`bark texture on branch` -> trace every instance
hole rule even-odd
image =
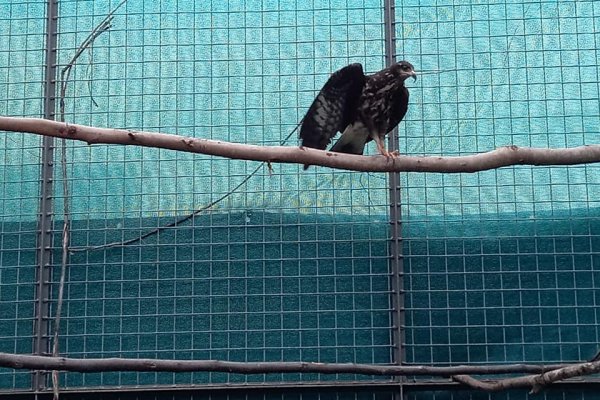
[[[501,365],[483,365],[440,367],[430,366],[407,366],[347,363],[333,364],[309,362],[238,362],[211,360],[175,360],[153,359],[99,358],[81,359],[4,353],[0,353],[0,367],[6,367],[16,369],[72,371],[81,372],[130,371],[147,372],[224,372],[244,374],[281,373],[319,373],[328,374],[349,373],[353,374],[395,376],[406,375],[437,376],[448,377],[460,374],[476,374],[541,373],[565,367],[570,364],[541,365],[523,364]]]
[[[546,386],[558,381],[575,377],[590,375],[600,372],[600,361],[595,361],[571,365],[556,369],[540,374],[489,381],[479,380],[467,375],[456,375],[452,376],[453,380],[475,389],[487,391],[499,391],[517,388],[529,388],[532,394],[537,393],[542,390]]]
[[[533,394],[553,383],[565,379],[593,374],[600,372],[600,361],[570,364],[537,365],[531,364],[491,365],[469,365],[442,367],[430,366],[365,364],[343,363],[335,364],[308,362],[239,362],[212,360],[174,360],[152,359],[102,358],[78,359],[74,358],[31,355],[4,353],[0,352],[0,367],[19,369],[55,371],[88,372],[126,371],[149,372],[222,372],[243,374],[290,373],[353,374],[379,376],[426,376],[449,377],[453,380],[474,389],[489,391],[498,391],[519,388],[529,388]],[[495,380],[478,380],[469,375],[498,375],[519,373],[536,374]]]
[[[430,156],[426,157],[408,156],[400,156],[388,159],[382,156],[363,156],[338,153],[294,146],[260,146],[194,138],[169,134],[108,128],[100,128],[33,118],[0,117],[0,130],[31,133],[81,141],[91,144],[118,144],[160,148],[225,157],[227,158],[260,161],[318,165],[341,169],[371,172],[444,172],[448,173],[475,172],[513,165],[569,165],[600,162],[600,145],[589,145],[566,149],[521,148],[514,146],[501,147],[490,152],[467,156],[448,157]]]

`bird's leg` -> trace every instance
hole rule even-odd
[[[385,147],[384,141],[385,140],[378,136],[375,136],[379,139],[375,139],[377,146],[377,147],[381,154],[389,158],[394,158],[400,156],[400,154],[398,150],[391,151],[387,151]]]
[[[385,147],[385,145],[381,137],[377,134],[376,134],[372,136],[374,140],[380,153],[388,159],[393,156],[392,153],[388,152]]]

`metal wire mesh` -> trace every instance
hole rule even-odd
[[[394,395],[392,390],[358,391],[349,389],[339,388],[335,390],[326,390],[322,393],[318,395],[311,393],[295,393],[292,391],[275,391],[271,393],[264,394],[256,393],[214,393],[198,394],[191,391],[187,393],[171,394],[156,392],[149,392],[133,394],[109,393],[84,393],[71,396],[67,393],[63,394],[66,399],[75,398],[85,400],[91,400],[110,399],[114,400],[123,399],[133,400],[172,399],[191,399],[203,398],[211,400],[264,400],[275,399],[288,400],[295,399],[299,400],[306,399],[313,399],[317,398],[327,400],[349,399],[356,400],[391,400]]]
[[[536,394],[529,394],[525,391],[518,391],[516,390],[492,394],[481,392],[476,392],[460,390],[449,391],[423,392],[408,392],[406,398],[410,400],[448,400],[452,399],[483,400],[491,399],[512,400],[518,400],[542,398],[549,400],[565,400],[592,399],[596,394],[594,390],[582,390],[584,389],[570,390],[549,390],[545,392]]]
[[[251,361],[392,362],[394,348],[389,253],[388,178],[380,174],[359,174],[314,167],[304,173],[295,165],[276,165],[271,173],[265,165],[151,149],[67,143],[67,177],[54,168],[55,214],[51,315],[55,317],[65,182],[68,186],[72,237],[62,321],[61,354],[74,357],[138,357]],[[516,167],[468,175],[402,174],[406,362],[436,364],[577,361],[595,354],[600,334],[597,319],[600,177],[597,165],[562,168]],[[89,125],[161,131],[244,143],[297,145],[295,136],[286,139],[332,70],[360,61],[369,73],[384,67],[384,3],[368,0],[298,2],[128,1],[116,14],[111,27],[85,51],[71,75],[66,98],[66,120]],[[395,7],[397,58],[409,60],[421,70],[439,70],[411,85],[411,107],[399,135],[401,153],[455,155],[486,151],[501,145],[567,147],[598,142],[598,5],[593,1],[482,2],[398,1]],[[9,134],[0,137],[1,204],[0,273],[0,351],[30,353],[33,335],[36,235],[40,175],[39,138]],[[45,1],[0,1],[0,115],[42,115]],[[91,374],[62,374],[61,386],[69,390],[131,386],[341,381],[367,384],[378,378],[353,376],[188,374],[115,372]],[[59,10],[59,67],[67,64],[87,35],[119,1],[63,0]],[[30,373],[0,370],[0,390],[30,388]],[[486,394],[455,391],[420,392],[407,389],[406,398],[492,398]],[[391,398],[392,393],[374,391],[357,393],[318,392],[315,397]],[[546,399],[593,397],[593,393],[555,390],[544,395]],[[164,227],[204,206],[204,210],[175,227]],[[499,397],[526,398],[524,393],[509,392]]]
[[[407,323],[407,357],[409,362],[438,364],[575,361],[588,359],[596,353],[600,334],[598,327],[598,276],[593,266],[598,264],[600,217],[598,200],[600,192],[599,167],[590,165],[565,168],[514,167],[468,175],[408,174],[403,179]],[[441,74],[423,76],[422,86],[413,91],[415,104],[400,140],[408,153],[452,155],[486,151],[501,145],[568,147],[598,142],[598,70],[595,21],[599,11],[596,2],[577,2],[479,2],[466,5],[446,4],[433,5],[405,2],[397,9],[399,54],[426,69],[441,69]]]
[[[75,253],[70,257],[61,346],[62,352],[74,357],[110,356],[251,361],[390,362],[391,353],[386,181],[380,178],[313,168],[307,174],[299,174],[299,166],[276,165],[273,172],[258,164],[148,149],[68,144],[68,182],[71,201],[73,247],[96,246],[140,237],[233,192],[222,201],[179,226],[163,230],[137,243]],[[330,5],[180,2],[173,4],[128,1],[116,14],[111,31],[94,42],[92,66],[75,68],[66,101],[67,120],[87,124],[169,132],[245,143],[278,144],[289,134],[330,72],[357,58],[373,71],[383,66],[382,8],[378,2],[360,2],[338,9]],[[64,374],[64,387],[157,384],[228,383],[310,380],[365,379],[357,376],[273,375],[244,376],[219,373],[170,374],[140,373],[106,373],[98,374]],[[66,63],[95,24],[107,13],[109,3],[62,1],[60,11],[60,63]],[[62,214],[62,176],[56,169],[56,215]],[[296,145],[295,135],[284,144]]]
[[[32,349],[32,326],[34,315],[36,248],[36,228],[39,197],[38,193],[40,170],[40,141],[38,137],[26,135],[3,133],[0,138],[0,351],[15,353],[30,353]],[[0,115],[39,116],[42,109],[42,93],[44,34],[44,1],[7,2],[0,0]],[[29,372],[18,372],[0,368],[0,388],[27,388],[30,384]]]

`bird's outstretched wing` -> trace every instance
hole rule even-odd
[[[355,117],[358,101],[366,80],[361,63],[356,63],[347,66],[333,73],[316,97],[302,121],[299,135],[302,141],[302,146],[320,149],[325,149],[337,132],[343,132],[346,127]]]

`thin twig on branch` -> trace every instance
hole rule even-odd
[[[538,393],[546,386],[558,381],[570,378],[594,374],[600,372],[600,361],[595,361],[571,365],[556,369],[537,375],[532,375],[489,381],[484,381],[473,378],[467,375],[458,375],[452,376],[453,380],[475,389],[487,391],[498,391],[519,388],[530,388],[530,393]]]
[[[63,227],[61,268],[56,310],[54,322],[54,331],[52,353],[55,357],[59,355],[59,342],[60,326],[67,266],[69,254],[70,230],[70,198],[67,171],[67,153],[66,138],[63,138],[61,145],[61,165],[63,196]],[[63,67],[61,72],[60,97],[59,105],[60,111],[60,122],[65,124],[65,97],[69,82],[70,75],[78,60],[85,50],[90,50],[90,64],[92,55],[91,51],[94,41],[103,33],[110,29],[112,20],[116,11],[128,0],[122,0],[116,7],[112,9],[106,17],[95,27],[81,44],[67,65]],[[54,400],[59,400],[59,380],[58,371],[54,370],[52,373],[52,383],[54,396]],[[89,86],[91,96],[91,82]],[[97,105],[94,100],[92,96],[92,102]]]
[[[337,364],[306,362],[239,362],[208,360],[171,360],[157,359],[93,358],[83,359],[0,353],[0,367],[19,369],[52,370],[83,372],[127,371],[150,372],[224,372],[244,374],[283,373],[312,373],[335,374],[345,373],[369,375],[394,376],[439,376],[448,377],[461,374],[475,374],[542,373],[570,366],[571,364],[538,365],[526,364],[498,365],[455,366],[447,367],[423,366],[409,366],[341,363]]]
[[[131,239],[113,242],[101,245],[91,246],[72,247],[68,250],[73,253],[78,252],[104,250],[110,248],[124,246],[126,246],[137,243],[166,229],[178,226],[184,224],[195,216],[210,209],[235,193],[240,188],[246,184],[262,167],[267,161],[260,164],[240,182],[234,187],[227,192],[216,199],[196,209],[187,215],[180,217],[172,222],[151,230],[137,237]],[[299,126],[298,124],[295,129],[290,132],[281,142],[281,145],[285,144],[292,136]],[[268,168],[272,168],[269,164]],[[269,170],[270,174],[273,171]]]
[[[262,164],[257,167],[232,189],[209,203],[196,209],[192,212],[185,216],[177,219],[172,222],[151,230],[134,238],[122,241],[118,241],[100,245],[92,246],[72,247],[68,250],[72,253],[91,251],[103,250],[115,247],[126,246],[140,242],[145,239],[154,235],[163,230],[184,224],[195,216],[213,207],[233,194],[241,187],[247,183],[262,167]]]
[[[467,156],[448,157],[432,156],[425,157],[403,156],[388,158],[381,156],[362,156],[291,146],[259,146],[187,137],[169,134],[106,128],[100,128],[74,124],[66,124],[54,121],[31,118],[0,117],[0,130],[31,133],[81,141],[91,144],[118,144],[160,148],[225,157],[235,159],[288,163],[310,164],[357,171],[380,172],[441,172],[448,173],[475,172],[513,165],[569,165],[600,162],[600,145],[590,145],[564,149],[529,148],[513,146],[502,147],[489,152]]]

